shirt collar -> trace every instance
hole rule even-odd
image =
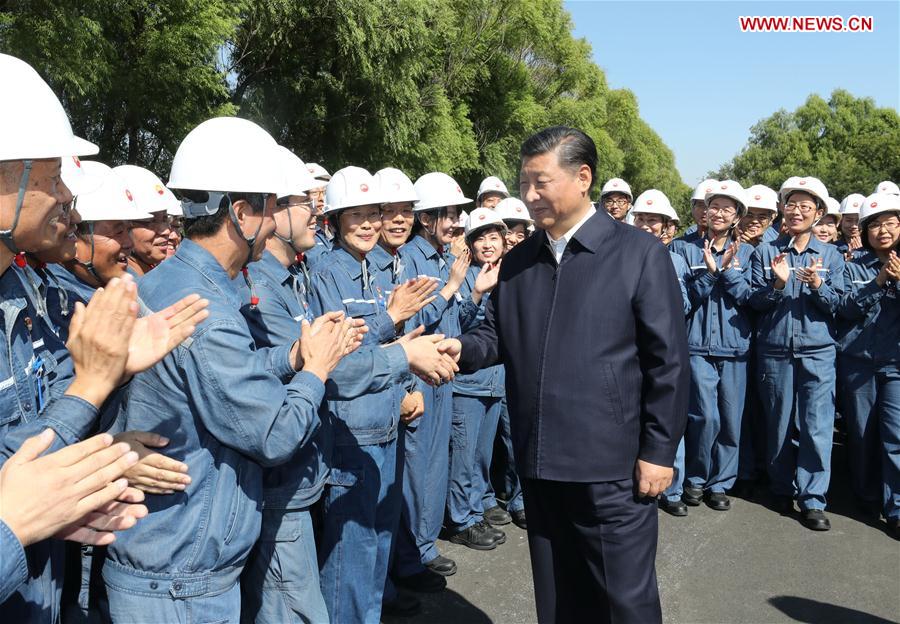
[[[800,253],[804,253],[807,251],[811,251],[820,255],[824,250],[824,243],[818,239],[812,234],[810,234],[810,239],[804,252],[797,252]],[[773,243],[782,251],[789,251],[794,248],[790,245],[792,238],[789,234],[784,234]]]
[[[339,246],[335,246],[332,252],[332,259],[338,264],[348,273],[351,278],[355,280],[360,278],[362,274],[361,262],[355,258],[346,250]]]
[[[370,262],[380,269],[384,270],[392,266],[394,257],[380,245],[376,245],[373,249],[367,256]]]
[[[257,263],[259,270],[275,281],[275,283],[282,284],[286,282],[291,276],[289,269],[282,264],[270,251],[265,250],[262,257]]]
[[[590,205],[588,210],[581,220],[577,223],[558,240],[553,240],[548,233],[547,236],[547,241],[552,246],[557,246],[561,245],[564,246],[572,239],[577,231],[597,212],[593,205]]]
[[[408,245],[417,248],[428,258],[436,258],[441,255],[425,238],[420,235],[416,235],[406,244]]]
[[[174,256],[168,260],[177,259],[193,268],[202,275],[212,284],[230,298],[232,303],[238,308],[242,303],[240,292],[226,270],[221,265],[211,253],[190,239],[185,238],[180,244]]]

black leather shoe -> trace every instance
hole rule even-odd
[[[772,507],[777,512],[784,515],[793,513],[794,509],[794,502],[792,498],[793,497],[774,495],[772,501]]]
[[[682,500],[687,506],[699,506],[703,498],[703,493],[702,489],[689,486],[685,486],[683,489]]]
[[[511,517],[514,524],[521,529],[527,530],[527,523],[525,510],[520,510],[516,511],[510,512]]]
[[[446,579],[442,576],[428,569],[410,576],[393,578],[395,585],[417,592],[424,593],[436,593],[445,589],[447,584]]]
[[[684,517],[688,515],[688,507],[682,500],[671,501],[663,497],[658,500],[659,508],[670,515],[678,517]]]
[[[469,548],[477,550],[491,550],[497,547],[497,538],[483,523],[478,523],[467,528],[451,536],[448,540],[452,543],[463,545]],[[432,569],[430,561],[426,566]],[[441,573],[440,571],[435,569],[436,572]]]
[[[413,594],[404,590],[398,589],[396,598],[392,601],[385,601],[382,605],[382,614],[390,616],[403,618],[415,616],[422,610],[422,602]]]
[[[828,531],[831,527],[830,522],[822,510],[814,509],[809,510],[802,510],[801,517],[803,525],[812,530],[817,531]]]
[[[500,526],[508,524],[512,521],[511,515],[505,510],[499,506],[495,506],[485,511],[483,515],[484,520],[491,525]]]
[[[497,545],[503,544],[507,541],[506,533],[502,530],[495,527],[483,521],[480,524],[485,531],[485,532],[494,537],[495,541]]]
[[[707,506],[712,509],[718,511],[727,511],[731,508],[730,499],[726,496],[724,492],[707,492],[704,498]]]
[[[424,564],[427,569],[442,576],[451,576],[457,572],[457,565],[453,560],[439,554],[437,557]]]

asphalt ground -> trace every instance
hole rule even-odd
[[[733,498],[730,512],[716,512],[704,506],[690,508],[688,517],[676,518],[661,512],[657,561],[657,569],[664,619],[668,623],[748,623],[803,622],[819,624],[881,624],[900,621],[900,543],[886,532],[885,523],[863,513],[855,505],[846,476],[846,456],[843,445],[836,443],[833,454],[833,473],[827,513],[833,526],[830,532],[813,532],[800,525],[799,514],[782,516],[770,508],[766,486],[760,486],[746,498]],[[458,572],[448,579],[448,589],[438,594],[420,594],[424,609],[413,618],[384,618],[390,624],[488,623],[525,624],[536,622],[526,533],[511,524],[503,527],[509,539],[493,551],[479,552],[441,540],[440,552],[458,562]]]

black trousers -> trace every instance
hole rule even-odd
[[[538,620],[541,624],[598,622],[615,624],[632,623],[650,624],[662,622],[655,567],[658,532],[657,504],[655,500],[643,500],[635,498],[633,480],[595,483],[580,483],[522,479],[528,523],[528,533]]]

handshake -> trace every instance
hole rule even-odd
[[[461,350],[460,342],[456,339],[446,339],[443,334],[424,335],[424,326],[419,327],[405,335],[397,341],[405,351],[410,370],[429,385],[441,385],[452,381],[459,369],[457,364]]]

